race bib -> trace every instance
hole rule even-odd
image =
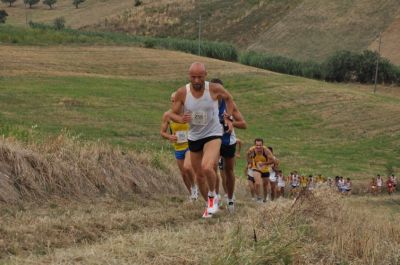
[[[177,139],[177,143],[184,143],[188,141],[188,131],[176,131],[175,136],[176,134]]]
[[[192,124],[197,125],[206,125],[207,123],[207,113],[203,111],[195,111],[197,112],[192,112]]]

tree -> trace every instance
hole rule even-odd
[[[49,9],[52,9],[52,6],[58,1],[56,0],[43,0],[43,4],[47,5],[51,8]]]
[[[31,7],[32,9],[32,6],[38,3],[39,3],[40,0],[24,0],[24,4],[27,5],[28,3],[30,9]]]
[[[135,0],[134,6],[136,7],[141,5],[142,3],[142,1],[140,0]]]
[[[2,10],[0,10],[0,23],[4,23],[6,22],[6,18],[8,15],[6,11]]]
[[[77,9],[78,9],[79,4],[80,4],[84,2],[86,1],[84,0],[73,0],[73,6],[74,4]]]
[[[1,2],[6,3],[8,3],[10,7],[13,5],[11,4],[17,1],[15,0],[1,0]]]

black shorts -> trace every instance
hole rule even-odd
[[[236,143],[235,143],[231,145],[221,145],[220,151],[220,155],[225,158],[233,158],[235,157],[236,147]]]
[[[254,177],[248,175],[247,178],[248,180],[253,182],[254,184],[255,182],[255,181]]]
[[[262,178],[269,178],[270,174],[269,172],[262,172],[256,169],[252,169],[255,171],[259,172],[260,173]]]
[[[194,141],[188,140],[189,148],[190,151],[193,152],[199,152],[203,150],[204,146],[206,143],[215,139],[221,139],[221,136],[212,136],[208,137]]]

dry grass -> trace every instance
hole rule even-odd
[[[0,263],[11,264],[270,264],[398,264],[400,257],[400,232],[396,221],[399,217],[398,208],[399,194],[392,197],[380,196],[375,198],[365,197],[344,197],[328,190],[317,190],[312,195],[303,196],[293,204],[293,200],[282,199],[275,202],[261,205],[250,202],[244,190],[245,182],[238,180],[237,210],[235,215],[229,215],[224,209],[215,217],[209,220],[200,219],[203,202],[189,203],[181,193],[167,195],[149,186],[147,191],[152,191],[153,196],[149,197],[140,194],[120,199],[106,196],[82,200],[54,199],[41,204],[33,203],[20,203],[16,205],[0,204]],[[257,242],[253,239],[255,231]]]
[[[105,1],[93,0],[87,0],[76,9],[70,0],[58,0],[54,8],[51,11],[48,6],[42,4],[42,2],[39,3],[31,9],[25,7],[23,1],[19,0],[11,7],[4,7],[9,16],[7,20],[7,23],[21,26],[26,25],[26,21],[42,22],[51,24],[55,18],[63,16],[66,20],[66,25],[73,28],[79,28],[87,25],[102,22],[103,24],[107,17],[120,13],[133,6],[133,1],[125,1],[109,0]]]
[[[8,203],[18,203],[22,201],[36,201],[49,200],[53,198],[90,198],[103,194],[118,196],[135,193],[148,193],[148,191],[174,193],[184,190],[178,175],[172,171],[172,167],[168,166],[163,154],[154,152],[151,156],[145,153],[137,154],[131,151],[125,152],[108,146],[102,143],[83,143],[62,135],[50,138],[40,145],[32,145],[27,148],[21,146],[21,144],[4,139],[0,143],[0,162],[1,166],[0,175],[0,201]]]
[[[383,33],[382,31],[381,50],[381,55],[386,58],[390,58],[391,62],[395,64],[400,65],[400,53],[398,49],[399,45],[400,33],[400,14],[397,17]],[[370,44],[369,49],[378,51],[379,37]]]
[[[201,57],[178,52],[139,48],[135,47],[105,46],[106,47],[86,46],[62,46],[40,47],[14,46],[6,46],[2,45],[0,49],[0,56],[3,62],[7,67],[0,69],[0,75],[5,76],[31,75],[70,76],[83,76],[132,78],[146,80],[169,80],[182,79],[182,74],[187,72],[189,65],[195,61],[199,61],[203,62],[208,66],[208,70],[217,76],[225,74],[246,73],[258,72],[263,73],[269,73],[269,72],[254,68],[228,62]]]

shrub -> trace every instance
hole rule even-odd
[[[53,23],[54,27],[54,29],[59,30],[61,30],[65,28],[65,18],[63,17],[59,17],[55,19],[54,19]]]
[[[0,10],[0,23],[4,23],[6,22],[6,18],[8,15],[6,11],[4,10]]]
[[[339,82],[350,81],[356,79],[357,71],[359,63],[359,57],[355,54],[349,51],[343,51],[339,51],[335,53],[326,60],[324,64],[325,74],[325,79],[332,82],[334,81]]]

